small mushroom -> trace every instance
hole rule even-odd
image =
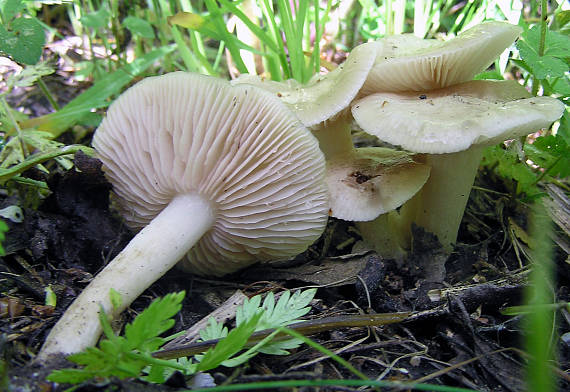
[[[446,87],[471,80],[476,74],[485,70],[518,36],[522,30],[519,26],[497,21],[490,21],[475,26],[463,32],[456,37],[447,41],[430,40],[422,39],[409,34],[391,36],[378,40],[377,56],[374,64],[359,94],[359,98],[379,91],[380,92],[426,91]]]
[[[39,355],[41,359],[52,353],[73,353],[95,344],[101,332],[98,316],[100,308],[115,317],[149,286],[184,257],[187,268],[198,274],[222,275],[259,261],[289,257],[304,251],[322,232],[327,222],[328,208],[324,158],[315,139],[286,106],[271,94],[248,85],[232,86],[228,82],[205,76],[180,72],[145,79],[127,91],[112,104],[106,117],[96,132],[93,142],[114,192],[118,208],[126,222],[133,228],[143,228],[119,255],[102,270],[72,304],[51,331]],[[112,307],[109,297],[111,287],[120,292],[123,301],[119,308]]]
[[[457,233],[482,154],[483,148],[510,139],[522,136],[548,126],[562,115],[565,106],[559,101],[550,97],[539,97],[527,98],[531,95],[514,81],[473,81],[429,92],[383,93],[374,94],[355,102],[352,108],[353,117],[362,129],[386,142],[396,145],[414,153],[425,153],[424,163],[431,167],[430,177],[418,196],[419,200],[413,200],[402,207],[403,213],[413,215],[411,220],[437,235],[444,248],[450,251],[456,240]]]

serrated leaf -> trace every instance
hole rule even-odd
[[[216,344],[216,346],[210,349],[205,353],[197,367],[197,371],[207,371],[217,367],[223,362],[238,352],[243,348],[254,331],[263,313],[262,310],[248,320],[230,331],[227,337]]]
[[[47,62],[41,61],[36,64],[27,66],[23,68],[21,72],[11,75],[7,77],[6,82],[8,89],[10,90],[14,87],[28,87],[33,85],[38,79],[42,77],[53,73],[54,69],[47,65]]]
[[[288,355],[290,352],[286,350],[297,349],[303,342],[299,339],[293,338],[281,341],[274,341],[260,348],[259,352],[266,354],[273,355]]]
[[[544,46],[544,52],[542,56],[539,55],[539,45],[541,37],[540,25],[536,25],[525,31],[516,45],[522,58],[531,69],[535,77],[539,79],[544,79],[547,77],[562,77],[568,70],[568,66],[564,59],[567,58],[570,51],[570,38],[562,34],[549,30],[546,31]]]
[[[172,317],[178,313],[181,308],[185,294],[183,291],[178,293],[171,293],[159,299],[154,300],[145,310],[136,317],[134,321],[125,327],[125,337],[131,346],[143,352],[151,352],[157,350],[164,340],[158,337],[158,336],[171,328],[174,324]]]
[[[228,329],[221,323],[218,323],[212,316],[208,321],[208,325],[204,329],[200,330],[199,334],[202,340],[204,341],[218,339],[226,337],[228,333]]]
[[[559,176],[563,178],[570,175],[570,148],[562,136],[556,135],[550,135],[546,136],[542,136],[536,139],[533,144],[529,144],[525,145],[525,152],[531,160],[542,168],[548,171],[548,175],[553,176]]]
[[[517,152],[512,147],[503,149],[501,145],[497,145],[486,149],[484,153],[482,163],[487,166],[493,166],[498,175],[506,179],[516,180],[522,191],[529,193],[535,193],[538,191],[533,188],[536,178],[536,174],[525,164],[519,161]]]
[[[81,369],[63,369],[53,371],[47,378],[48,381],[62,384],[66,383],[71,384],[78,384],[88,380],[94,377],[96,375]]]
[[[133,34],[138,35],[142,37],[151,39],[155,37],[154,31],[151,24],[147,21],[143,19],[137,17],[131,16],[127,16],[122,22],[125,27],[130,30]]]
[[[137,377],[141,374],[142,370],[152,364],[161,367],[168,367],[170,362],[179,370],[178,362],[160,361],[153,358],[148,354],[148,350],[155,350],[156,345],[163,341],[158,335],[164,331],[174,321],[164,319],[172,316],[179,310],[184,292],[170,294],[156,300],[135,319],[132,323],[127,326],[129,333],[124,336],[115,336],[104,312],[100,313],[100,320],[106,339],[101,340],[98,347],[89,347],[83,352],[71,355],[67,359],[73,362],[84,366],[84,369],[75,369],[53,372],[48,379],[52,381],[71,383],[76,383],[84,381],[95,376],[103,378],[112,376],[120,378]]]

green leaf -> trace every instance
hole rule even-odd
[[[171,318],[178,313],[181,308],[183,299],[185,295],[184,291],[177,293],[171,293],[160,299],[154,300],[147,309],[136,317],[134,321],[125,327],[125,337],[131,346],[143,352],[151,352],[158,349],[164,340],[158,336],[169,329],[174,325],[174,320]]]
[[[244,347],[252,333],[254,332],[263,313],[262,310],[255,314],[255,315],[245,322],[230,331],[226,338],[217,343],[216,346],[210,349],[205,353],[197,367],[197,371],[207,371],[217,367],[232,356],[238,352]]]
[[[539,79],[544,79],[547,77],[562,77],[568,70],[568,65],[564,59],[567,58],[570,51],[570,37],[548,30],[545,38],[544,51],[543,57],[539,55],[540,31],[540,26],[536,25],[523,33],[516,45],[519,50],[520,56],[531,69],[535,77]]]
[[[516,150],[512,147],[503,148],[503,145],[498,145],[486,149],[483,156],[482,164],[489,167],[493,167],[497,174],[504,178],[516,181],[521,191],[534,194],[539,192],[534,186],[536,179],[536,174],[524,163],[520,162]]]
[[[100,8],[98,11],[92,12],[80,18],[79,20],[83,26],[94,29],[106,27],[110,19],[111,13],[105,8]]]
[[[11,21],[16,15],[18,13],[24,9],[26,5],[22,0],[4,0],[0,2],[0,7],[2,10],[2,15],[5,22]]]
[[[561,77],[568,69],[568,67],[564,61],[555,57],[549,56],[548,55],[540,56],[538,54],[530,45],[523,41],[516,42],[521,56],[525,62],[532,70],[535,77],[539,79],[544,79],[548,77]]]
[[[151,39],[155,37],[154,31],[151,24],[147,21],[143,19],[133,16],[129,16],[124,19],[122,23],[128,29],[134,34],[147,38]]]
[[[53,73],[55,70],[49,66],[48,66],[46,62],[42,61],[36,64],[27,66],[22,69],[22,71],[16,74],[10,75],[7,77],[6,82],[9,90],[15,87],[28,87],[33,85],[36,81],[42,77]]]
[[[6,30],[4,26],[0,25],[0,53],[4,53],[13,58],[15,62],[26,64],[36,64],[39,60],[41,56],[43,47],[45,43],[45,36],[43,28],[37,20],[32,18],[22,18],[24,17],[13,20],[10,31]]]
[[[203,329],[199,331],[200,336],[203,341],[218,339],[226,337],[228,333],[228,329],[222,323],[218,323],[212,316],[208,321],[208,325]]]
[[[8,230],[9,229],[6,223],[2,220],[0,220],[0,256],[4,256],[5,255],[5,251],[2,245],[2,241],[3,242],[5,238],[5,234]]]
[[[85,366],[80,369],[68,369],[52,372],[47,380],[63,383],[78,383],[94,377],[104,378],[113,376],[119,378],[138,377],[144,369],[150,366],[158,366],[163,368],[172,367],[178,370],[186,370],[175,361],[166,361],[153,358],[148,352],[155,349],[164,340],[158,336],[175,322],[170,318],[179,310],[184,292],[169,294],[161,299],[157,299],[136,318],[131,324],[127,325],[124,337],[115,335],[105,313],[100,312],[100,320],[106,339],[101,340],[98,347],[90,347],[80,353],[70,355],[67,360]],[[157,378],[158,369],[151,373]]]
[[[111,288],[109,292],[109,294],[110,300],[112,305],[115,310],[119,308],[121,306],[122,300],[120,293],[113,288]]]
[[[548,174],[552,176],[559,176],[563,178],[570,175],[570,147],[566,142],[562,136],[556,135],[540,136],[533,142],[535,143],[525,145],[525,152],[531,160],[542,168],[548,170]]]

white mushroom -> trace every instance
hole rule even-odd
[[[143,228],[122,252],[103,269],[73,303],[52,330],[40,353],[39,358],[55,353],[73,353],[95,344],[101,331],[98,315],[101,307],[115,317],[149,286],[187,254],[186,265],[194,272],[201,274],[222,275],[259,261],[288,257],[303,251],[320,235],[326,224],[328,211],[324,158],[315,139],[282,102],[269,93],[248,85],[231,87],[228,82],[196,74],[173,73],[164,76],[148,78],[128,90],[111,106],[105,119],[95,134],[93,144],[103,162],[106,174],[112,184],[118,207],[126,222],[133,228]],[[113,308],[108,297],[111,287],[119,292],[123,300],[121,307]]]
[[[277,82],[263,79],[258,76],[245,74],[232,81],[233,84],[251,84],[271,92],[276,95],[293,110],[305,126],[312,126],[331,118],[349,106],[362,86],[375,59],[379,44],[373,42],[360,45],[352,50],[345,62],[329,73],[322,75],[316,75],[306,84],[301,84],[293,79],[283,82]]]
[[[399,35],[391,36],[378,40],[377,58],[359,94],[360,97],[379,92],[425,91],[446,87],[471,80],[477,74],[485,70],[518,36],[522,30],[519,26],[497,21],[490,21],[475,26],[463,32],[456,37],[447,41],[429,40],[421,39],[412,35]]]
[[[345,62],[328,74],[315,76],[309,83],[303,85],[293,80],[282,82],[264,80],[257,76],[243,75],[231,83],[238,84],[251,84],[262,88],[276,95],[293,110],[305,125],[311,126],[311,130],[319,141],[319,145],[327,160],[327,178],[331,207],[330,215],[340,219],[357,221],[374,219],[379,215],[396,208],[414,195],[427,180],[429,169],[426,165],[413,161],[411,154],[383,148],[355,149],[351,139],[352,117],[348,107],[365,80],[375,58],[379,44],[374,42],[357,46],[353,49]]]
[[[431,175],[417,197],[421,200],[405,205],[402,210],[413,208],[412,220],[436,235],[447,250],[451,249],[456,240],[457,233],[482,154],[483,148],[510,139],[525,135],[548,126],[562,115],[565,106],[552,97],[529,97],[529,93],[514,81],[473,81],[424,93],[380,93],[371,95],[354,103],[352,110],[355,120],[365,131],[378,137],[382,140],[416,153],[426,153],[424,162],[431,167]]]

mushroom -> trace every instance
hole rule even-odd
[[[277,96],[293,110],[305,126],[312,126],[329,119],[348,107],[362,86],[375,60],[379,44],[374,42],[359,45],[352,50],[345,62],[332,71],[323,75],[316,75],[306,84],[302,84],[292,79],[282,82],[265,80],[256,75],[245,74],[232,81],[232,84],[251,84],[271,92]]]
[[[112,184],[117,206],[127,224],[136,229],[143,227],[122,252],[103,269],[72,304],[51,331],[39,355],[41,359],[52,353],[74,353],[95,344],[101,332],[98,316],[100,307],[114,318],[149,286],[184,257],[187,268],[198,274],[223,275],[259,261],[289,257],[305,250],[325,229],[328,213],[324,158],[315,139],[287,107],[273,95],[249,85],[231,86],[229,82],[201,75],[177,72],[158,77],[147,78],[127,91],[113,103],[94,137],[93,144],[104,166],[105,173]],[[108,298],[111,287],[121,294],[123,304],[115,309]]]
[[[379,215],[396,208],[415,194],[427,180],[429,169],[426,165],[414,161],[411,154],[388,149],[378,148],[355,149],[351,137],[353,119],[348,108],[365,80],[375,58],[379,43],[373,42],[360,45],[353,49],[344,63],[334,70],[326,74],[316,76],[305,86],[293,80],[282,82],[268,81],[253,75],[242,75],[231,83],[238,84],[252,84],[273,93],[289,106],[306,126],[311,126],[311,130],[319,141],[319,145],[327,160],[327,181],[331,208],[330,215],[340,219],[357,221],[374,219]]]
[[[428,92],[383,93],[373,94],[355,102],[352,108],[353,117],[362,129],[386,142],[399,146],[408,151],[425,154],[424,162],[431,167],[430,177],[417,196],[418,200],[413,200],[402,207],[404,214],[410,216],[412,221],[435,234],[446,250],[450,252],[456,240],[458,230],[484,147],[525,135],[548,126],[562,115],[565,106],[559,101],[550,97],[539,97],[527,98],[531,95],[514,81],[473,81]]]
[[[471,80],[475,75],[483,71],[518,37],[522,30],[519,26],[497,21],[490,21],[475,26],[463,32],[455,38],[445,41],[421,39],[412,35],[405,34],[386,37],[377,41],[377,57],[359,94],[360,97],[379,92],[427,91],[434,89],[446,87]]]

